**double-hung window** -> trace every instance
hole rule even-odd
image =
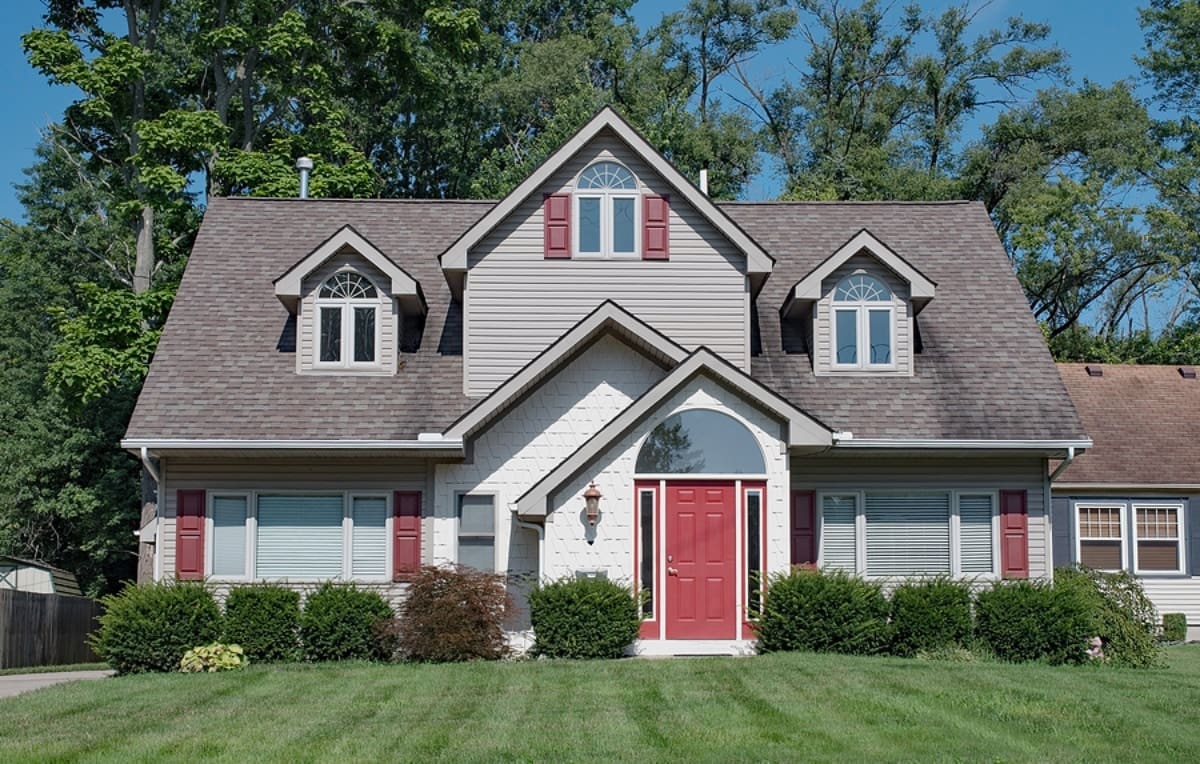
[[[459,564],[487,572],[495,572],[497,568],[495,557],[495,495],[460,494],[458,502],[458,551],[457,560]]]
[[[1181,551],[1181,505],[1133,504],[1135,541],[1134,548],[1134,570],[1139,573],[1183,573],[1183,555]]]
[[[892,291],[880,280],[864,273],[856,273],[845,278],[834,288],[832,313],[833,367],[837,369],[894,369],[895,313]]]
[[[1124,541],[1123,524],[1125,509],[1124,504],[1078,504],[1076,508],[1078,524],[1078,560],[1081,565],[1098,570],[1115,571],[1124,569]]]
[[[346,368],[377,365],[379,355],[380,305],[377,288],[365,277],[356,273],[344,271],[331,276],[321,287],[316,300],[316,322],[317,366]]]
[[[639,252],[638,236],[639,196],[637,181],[629,170],[616,162],[602,161],[591,165],[580,174],[574,197],[576,225],[576,252],[581,256],[612,258],[637,257]]]
[[[823,493],[820,497],[820,563],[822,567],[870,577],[889,578],[932,575],[989,576],[998,574],[998,537],[997,502],[995,493],[959,491],[848,491]]]
[[[213,491],[209,493],[208,574],[218,579],[265,580],[388,580],[390,567],[389,532],[391,517],[388,495],[348,492],[302,494],[286,492],[233,492]]]

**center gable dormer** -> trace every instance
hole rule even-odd
[[[864,228],[795,285],[789,292],[782,309],[783,320],[804,322],[814,371],[818,375],[883,376],[891,375],[911,376],[914,372],[916,345],[915,317],[934,296],[936,284]]]
[[[611,109],[604,109],[508,196],[504,198],[441,255],[440,262],[450,287],[463,306],[464,392],[473,397],[489,394],[604,301],[611,301],[690,351],[704,345],[745,372],[750,368],[750,302],[772,270],[773,258]]]
[[[274,281],[276,296],[296,319],[296,370],[301,373],[395,374],[406,317],[417,318],[425,314],[425,304],[419,283],[351,226],[344,226]]]

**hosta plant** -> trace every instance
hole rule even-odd
[[[240,645],[215,642],[211,644],[193,648],[187,651],[181,660],[180,670],[185,673],[216,672],[234,670],[244,668],[249,661]]]

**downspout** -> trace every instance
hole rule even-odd
[[[142,446],[140,450],[141,461],[143,466],[155,482],[157,488],[161,484],[159,472],[149,455],[148,447]]]
[[[1067,449],[1067,453],[1066,457],[1050,475],[1049,478],[1049,482],[1053,483],[1056,478],[1074,461],[1076,453],[1076,448],[1070,445]]]
[[[542,581],[545,575],[545,546],[544,525],[540,525],[521,520],[519,517],[515,508],[511,508],[513,519],[518,527],[535,531],[538,537],[538,583]]]

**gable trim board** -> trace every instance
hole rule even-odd
[[[275,280],[275,294],[294,315],[303,292],[302,284],[305,277],[344,248],[350,248],[386,275],[390,281],[389,289],[391,296],[398,299],[410,309],[422,313],[426,312],[426,302],[418,282],[350,225],[345,225]]]
[[[462,278],[468,268],[468,253],[524,202],[542,187],[557,170],[604,130],[610,130],[664,179],[711,224],[745,255],[747,274],[762,276],[771,273],[775,260],[706,195],[676,169],[612,108],[606,106],[510,193],[501,200],[438,257],[455,296],[462,296]]]
[[[610,300],[606,300],[530,362],[451,425],[444,434],[447,439],[462,439],[479,430],[501,413],[531,387],[566,363],[586,344],[606,333],[612,333],[640,352],[651,350],[650,356],[666,368],[679,363],[687,357],[687,351]]]
[[[913,303],[915,316],[934,296],[936,283],[929,279],[900,255],[864,228],[856,234],[792,287],[782,309],[785,316],[789,315],[797,303],[817,301],[821,296],[822,282],[841,266],[864,250],[909,284],[909,298]]]
[[[560,486],[578,475],[613,442],[654,412],[659,405],[677,390],[697,376],[708,376],[731,389],[742,398],[761,407],[788,425],[784,446],[793,449],[823,450],[833,445],[832,430],[707,349],[702,347],[695,351],[660,382],[635,401],[523,494],[515,504],[517,514],[523,518],[541,518],[548,514],[550,497]]]
[[[965,450],[972,451],[1016,451],[1043,452],[1049,455],[1063,455],[1072,448],[1077,454],[1093,446],[1092,439],[1062,440],[1018,440],[952,439],[855,439],[851,433],[835,433],[836,446],[840,449],[877,450],[896,451],[894,450],[934,451],[938,450],[957,451]]]

